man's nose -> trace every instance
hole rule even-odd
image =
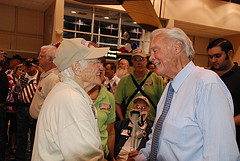
[[[212,60],[212,62],[216,62],[217,60],[217,58],[213,57]]]
[[[155,58],[152,53],[149,58],[149,61],[153,62]]]

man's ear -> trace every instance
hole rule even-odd
[[[233,50],[231,50],[228,52],[228,56],[232,58],[233,58]]]
[[[54,58],[50,57],[47,59],[52,62],[53,62]]]
[[[78,62],[73,62],[72,65],[72,69],[76,76],[77,74],[78,76],[81,75],[82,67],[80,63]]]
[[[177,40],[174,44],[174,49],[176,53],[180,53],[182,51],[183,47],[183,43],[181,41]]]

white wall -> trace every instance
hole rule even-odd
[[[240,31],[240,5],[234,3],[230,3],[222,1],[216,0],[163,0],[163,6],[162,10],[161,17],[162,18],[172,19],[182,21],[209,26],[222,28],[231,30]],[[159,13],[159,9],[155,11],[157,12],[155,13]],[[155,0],[158,1],[162,1],[160,0]]]

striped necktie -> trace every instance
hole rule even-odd
[[[168,91],[167,96],[163,110],[161,115],[157,121],[154,131],[153,135],[152,144],[151,148],[150,161],[156,161],[157,159],[158,143],[162,128],[163,123],[169,110],[171,103],[174,92],[174,89],[172,87],[171,82],[168,89]]]

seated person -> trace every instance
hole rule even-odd
[[[150,113],[149,102],[147,98],[143,96],[139,96],[134,99],[133,104],[134,102],[133,107],[130,111],[129,114],[129,118],[127,119],[122,120],[115,123],[115,148],[114,157],[115,157],[117,161],[121,161],[129,159],[127,158],[129,157],[133,157],[138,154],[138,151],[142,148],[144,148],[146,143],[149,139],[148,136],[151,132],[151,128],[153,124],[153,122],[147,119],[147,118]],[[134,138],[136,139],[131,139]]]

